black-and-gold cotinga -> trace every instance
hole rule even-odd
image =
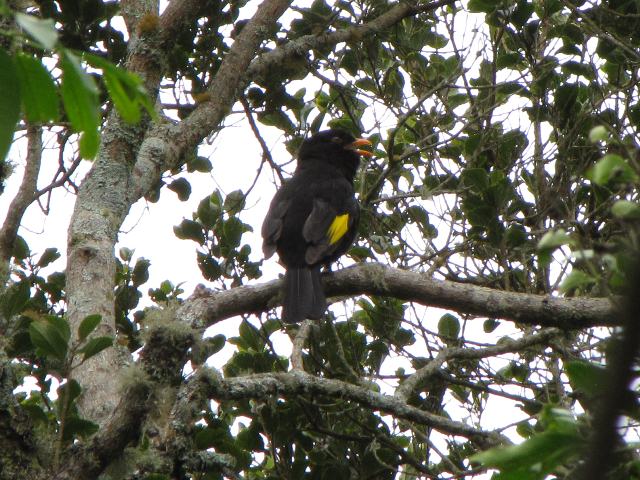
[[[281,263],[287,268],[284,279],[282,320],[287,323],[296,323],[308,318],[318,320],[326,311],[326,299],[320,280],[320,268],[334,261],[346,252],[355,239],[359,217],[359,205],[355,197],[353,182],[362,155],[371,156],[371,152],[360,148],[371,144],[368,140],[354,137],[345,131],[333,129],[317,133],[303,142],[298,153],[298,163],[293,177],[283,184],[274,197],[262,226],[263,250],[265,257],[269,259],[277,250]]]

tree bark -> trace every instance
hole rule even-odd
[[[170,151],[167,143],[158,146],[159,138],[153,135],[142,141],[148,122],[133,126],[124,123],[114,112],[102,134],[102,143],[96,163],[81,185],[69,229],[68,240],[67,294],[68,316],[72,332],[76,332],[79,324],[87,315],[102,314],[103,321],[96,333],[100,335],[115,335],[114,290],[115,261],[114,250],[118,232],[131,206],[159,181],[161,174],[171,166],[157,158],[164,158],[160,153]],[[205,124],[198,122],[198,129],[185,128],[189,133],[187,143],[193,148],[221,121],[234,103],[239,86],[239,81],[269,29],[286,9],[290,2],[282,0],[267,0],[261,4],[251,21],[247,24],[227,55],[216,76],[213,92],[218,100],[215,112],[206,110],[206,114],[212,115]],[[116,373],[127,361],[127,353],[118,347],[105,350],[77,368],[73,374],[84,388],[80,404],[84,416],[103,425],[119,404]],[[149,91],[156,92],[161,78],[161,66],[167,53],[160,48],[162,36],[159,32],[147,32],[142,36],[133,35],[129,43],[128,67],[142,76]],[[167,126],[162,124],[153,131],[167,132]],[[157,14],[157,10],[147,11],[149,15]],[[143,13],[136,10],[135,17],[139,17]]]
[[[368,408],[391,414],[396,418],[431,427],[446,434],[463,436],[485,448],[511,442],[500,433],[480,430],[466,424],[449,419],[412,406],[391,396],[338,380],[318,377],[297,370],[286,373],[257,374],[233,378],[223,378],[217,373],[203,367],[194,381],[203,382],[210,398],[217,400],[234,400],[250,398],[261,399],[272,398],[276,396],[290,397],[307,396],[314,398],[325,396],[354,402]]]
[[[10,204],[5,220],[0,231],[0,285],[6,285],[9,276],[10,262],[21,221],[26,210],[35,198],[42,157],[42,126],[28,126],[27,131],[28,141],[26,163],[23,178],[17,194]]]
[[[394,297],[428,306],[448,309],[485,318],[503,319],[534,326],[556,327],[562,329],[579,329],[597,326],[619,326],[621,321],[616,306],[610,298],[587,298],[583,297],[567,298],[503,291],[472,285],[434,279],[425,274],[388,267],[377,263],[366,263],[344,269],[322,276],[327,296],[381,295]],[[227,318],[249,312],[258,313],[276,307],[279,303],[280,279],[264,283],[245,286],[218,292],[210,290],[188,299],[178,312],[179,319],[198,328],[205,328]]]

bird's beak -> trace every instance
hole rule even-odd
[[[367,146],[371,147],[372,143],[368,140],[363,138],[358,138],[353,142],[349,144],[345,145],[345,148],[354,151],[360,155],[367,157],[373,157],[373,152],[359,148],[360,147]]]

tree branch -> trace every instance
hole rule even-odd
[[[338,380],[318,377],[299,371],[284,373],[257,374],[233,378],[223,378],[212,370],[205,371],[197,379],[206,383],[207,395],[216,400],[237,400],[249,398],[264,399],[276,396],[297,397],[303,394],[312,398],[320,395],[355,402],[366,408],[370,408],[392,415],[396,418],[428,426],[446,434],[462,436],[484,447],[511,442],[499,433],[478,430],[470,426],[411,406],[391,396],[378,393],[368,389]]]
[[[100,314],[103,320],[96,333],[100,335],[114,335],[116,330],[113,293],[115,270],[114,248],[119,230],[133,203],[139,199],[131,194],[131,173],[142,142],[150,124],[150,119],[146,114],[136,125],[125,122],[114,108],[101,134],[101,144],[96,161],[80,186],[68,232],[68,253],[66,277],[68,317],[72,332],[76,332],[81,320],[89,315]],[[120,346],[103,351],[77,367],[72,374],[81,380],[83,392],[78,403],[84,417],[103,425],[118,406],[117,377],[114,373],[126,363],[128,352]],[[128,45],[126,68],[140,76],[149,95],[155,100],[164,70],[165,51],[160,47],[158,30],[149,29],[142,32],[132,32]],[[145,15],[157,16],[157,2],[131,1],[122,6],[131,28]]]
[[[344,42],[356,42],[382,31],[396,24],[406,17],[435,10],[440,7],[453,4],[456,0],[440,0],[424,4],[417,4],[406,2],[400,2],[386,12],[374,19],[364,24],[350,27],[319,35],[306,35],[289,42],[261,56],[252,62],[246,73],[245,80],[247,82],[260,78],[271,69],[290,61],[292,57],[300,57],[312,50],[329,47]]]
[[[420,388],[425,385],[432,376],[438,374],[443,363],[447,362],[453,359],[479,359],[502,354],[521,350],[533,345],[537,345],[543,343],[547,343],[549,339],[561,333],[558,329],[548,329],[535,334],[526,336],[517,340],[505,340],[494,346],[478,349],[474,349],[457,347],[443,348],[434,359],[411,375],[398,387],[394,395],[398,399],[405,401]]]
[[[12,256],[14,245],[23,215],[28,207],[35,199],[35,195],[42,157],[42,127],[30,125],[27,129],[27,135],[28,141],[26,163],[22,182],[16,195],[10,205],[4,222],[0,231],[0,284],[5,286],[9,273],[9,262]]]
[[[578,329],[596,326],[616,326],[621,324],[615,306],[609,298],[565,298],[503,291],[472,285],[434,279],[424,274],[392,268],[376,263],[366,263],[323,275],[323,282],[327,296],[360,295],[373,295],[388,296],[429,306],[449,309],[463,313],[484,317],[505,319],[525,324],[566,329]],[[279,304],[280,279],[265,283],[234,288],[187,300],[177,314],[180,319],[198,328],[206,327],[233,316],[249,312],[262,312]]]
[[[297,370],[304,371],[303,350],[314,324],[311,320],[304,320],[301,324],[292,340],[292,348],[291,361],[292,369]]]
[[[168,45],[174,42],[181,29],[189,27],[201,14],[207,7],[207,3],[200,0],[171,0],[161,15],[159,23],[160,31],[160,42],[164,45]]]
[[[243,29],[226,55],[209,89],[211,100],[199,104],[189,116],[178,125],[158,124],[147,136],[141,147],[133,174],[133,183],[132,194],[136,200],[145,195],[158,181],[162,173],[176,164],[188,152],[192,152],[203,139],[222,122],[238,97],[238,93],[245,87],[242,80],[251,61],[255,57],[256,51],[275,23],[290,4],[290,0],[266,0],[260,4],[256,13]]]

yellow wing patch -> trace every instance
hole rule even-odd
[[[344,213],[346,214],[336,216],[330,226],[328,230],[329,244],[332,245],[338,241],[344,236],[348,229],[349,217],[349,213]]]

